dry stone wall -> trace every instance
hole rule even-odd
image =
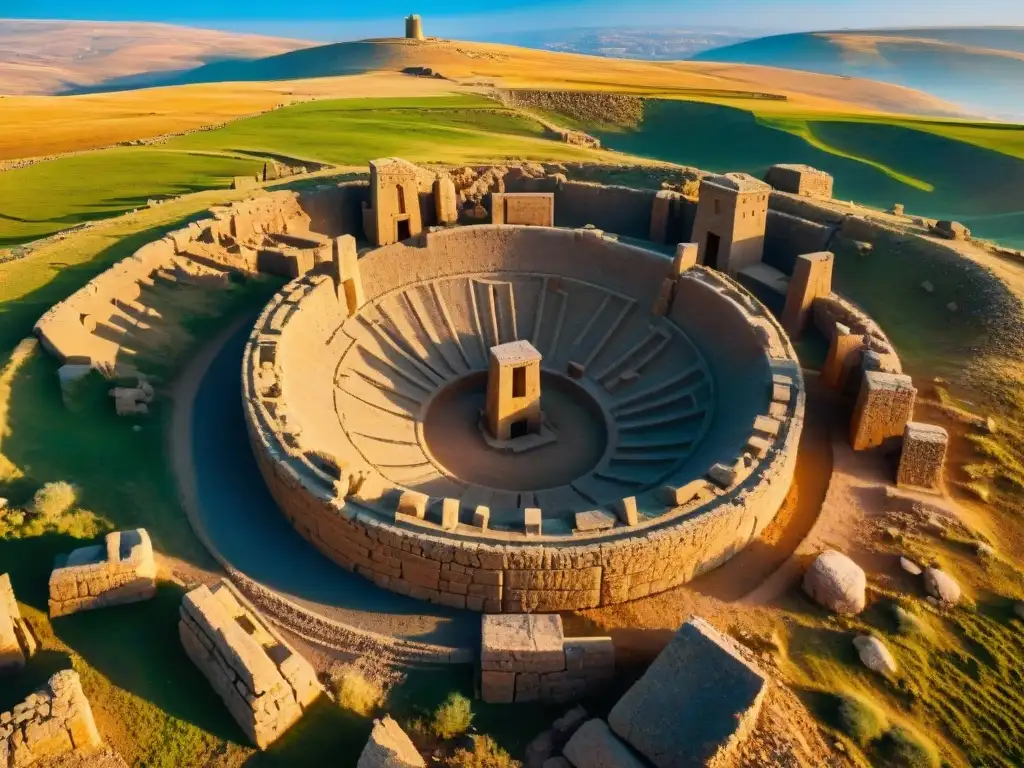
[[[521,89],[514,90],[498,90],[495,96],[505,105],[516,108],[533,108],[561,114],[581,122],[612,124],[632,126],[638,125],[644,118],[644,100],[635,96],[597,91],[544,91]]]
[[[143,528],[130,531],[108,533],[103,544],[73,550],[51,574],[49,581],[49,613],[52,618],[81,611],[146,600],[154,597],[156,589],[156,568],[150,536]]]
[[[668,318],[710,351],[729,337],[728,353],[718,354],[715,376],[725,399],[761,401],[768,433],[738,422],[714,431],[713,449],[731,457],[729,468],[713,480],[671,489],[673,494],[652,491],[650,503],[661,504],[662,516],[638,524],[589,534],[538,536],[530,540],[482,530],[469,537],[421,521],[396,524],[395,508],[379,478],[354,466],[333,468],[301,451],[301,438],[289,425],[288,391],[304,392],[303,397],[322,398],[307,375],[289,373],[290,363],[308,357],[337,328],[339,307],[333,282],[319,275],[291,283],[265,308],[247,347],[243,381],[248,425],[261,471],[280,508],[302,534],[334,561],[394,591],[447,605],[491,612],[538,612],[568,610],[622,602],[674,587],[728,559],[764,530],[783,501],[792,480],[804,408],[802,380],[792,347],[777,322],[731,279],[697,267],[681,277]],[[360,258],[361,279],[367,303],[393,289],[396,279],[415,281],[435,279],[440,268],[456,275],[475,270],[536,269],[603,274],[626,291],[634,280],[645,286],[647,263],[659,283],[671,261],[602,237],[599,232],[507,227],[462,227],[425,234],[420,242],[391,245]],[[515,265],[504,239],[524,237],[534,238],[514,251],[545,266]],[[277,386],[267,380],[258,384],[254,372],[266,364],[277,369]]]
[[[253,606],[225,580],[211,587],[201,586],[185,595],[180,610],[179,634],[186,653],[204,674],[248,737],[261,749],[265,749],[293,725],[321,694],[322,689],[310,664],[261,617]]]
[[[72,670],[64,670],[51,677],[44,688],[32,694],[10,711],[0,713],[0,768],[25,768],[38,764],[42,765],[67,755],[84,756],[95,753],[102,748],[102,741],[98,732],[89,703],[83,692],[78,674]]]

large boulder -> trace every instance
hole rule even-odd
[[[564,750],[564,755],[575,768],[645,768],[645,764],[632,753],[609,729],[603,720],[595,718],[582,725],[568,742]]]
[[[864,635],[854,638],[853,643],[862,663],[871,670],[884,675],[892,675],[896,673],[898,667],[886,645],[877,637]]]
[[[425,762],[408,736],[389,715],[375,721],[370,737],[357,763],[357,768],[425,768]]]
[[[924,573],[924,585],[927,593],[943,604],[949,606],[957,605],[961,596],[961,589],[958,583],[948,574],[938,568],[927,568]]]
[[[757,717],[768,683],[763,673],[743,658],[736,643],[703,620],[695,617],[682,626],[670,643],[655,660],[641,679],[631,687],[609,713],[608,722],[614,733],[644,756],[657,768],[685,768],[696,765],[714,764],[729,757],[750,732]],[[581,766],[568,754],[570,761]]]
[[[826,550],[819,555],[806,573],[803,580],[803,589],[813,599],[825,608],[842,615],[854,615],[860,613],[866,606],[866,577],[863,569],[847,556],[835,550]]]

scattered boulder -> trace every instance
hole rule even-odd
[[[905,557],[900,557],[900,565],[903,571],[915,576],[919,576],[923,573],[923,569],[913,561]]]
[[[969,240],[971,237],[971,231],[958,221],[940,220],[930,227],[930,231],[934,234],[946,239],[955,240]]]
[[[951,576],[940,569],[934,568],[927,568],[924,573],[924,583],[927,593],[940,603],[947,606],[954,606],[959,602],[961,595],[961,587]]]
[[[359,758],[356,768],[425,768],[425,762],[407,735],[390,715],[375,721],[370,737]]]
[[[884,642],[876,637],[864,635],[854,638],[853,643],[861,661],[866,667],[880,674],[894,675],[898,668],[894,659]]]
[[[805,575],[803,581],[803,589],[813,599],[825,608],[842,615],[854,615],[860,613],[866,606],[866,576],[862,568],[847,556],[835,550],[827,550],[819,555]]]
[[[929,281],[925,281],[921,283],[921,287],[925,292],[930,294],[934,293],[935,288],[933,284]]]
[[[565,747],[564,754],[571,764],[578,767],[584,766],[588,768],[644,768],[644,763],[633,754],[630,749],[617,738],[602,720],[596,718],[590,720],[580,727]]]

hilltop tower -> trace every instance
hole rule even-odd
[[[691,241],[698,243],[700,249],[699,262],[733,276],[743,269],[761,261],[763,254],[770,186],[745,173],[706,176],[701,182],[698,205]]]
[[[424,40],[424,36],[421,17],[417,14],[409,15],[405,20],[405,36],[407,39]]]

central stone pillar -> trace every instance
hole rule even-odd
[[[542,356],[529,342],[520,340],[491,347],[490,354],[485,417],[485,427],[491,437],[499,441],[507,441],[530,435],[539,435],[543,428],[543,418],[540,399],[541,394],[540,377]]]

